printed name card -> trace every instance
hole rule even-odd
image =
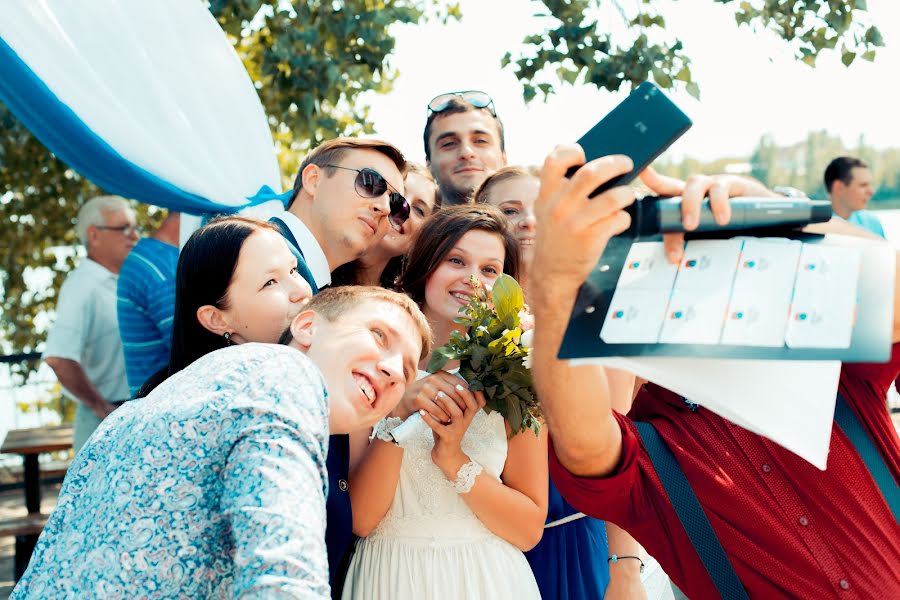
[[[633,243],[624,265],[600,334],[602,341],[613,344],[652,343],[807,348],[846,348],[850,345],[857,302],[857,286],[860,267],[860,251],[854,248],[803,244],[797,240],[777,239],[736,238],[727,240],[693,240],[686,245],[684,257],[678,265],[668,263],[661,242]]]

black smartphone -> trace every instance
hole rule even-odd
[[[603,156],[619,154],[629,156],[635,165],[633,170],[610,180],[596,189],[591,195],[591,198],[611,188],[628,184],[692,126],[692,121],[654,84],[648,81],[638,86],[626,98],[584,135],[578,141],[585,153],[587,162]],[[573,166],[567,173],[570,178],[578,168]]]

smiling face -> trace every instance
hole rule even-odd
[[[294,338],[323,373],[327,385],[330,408],[331,433],[347,433],[371,427],[394,409],[402,397],[406,387],[414,381],[417,373],[416,367],[422,351],[421,333],[409,313],[396,304],[372,299],[364,301],[332,321],[321,315],[310,312],[302,313],[294,322],[291,328]]]
[[[436,187],[434,183],[420,174],[410,172],[405,178],[405,195],[411,207],[410,215],[399,231],[390,228],[378,246],[389,256],[400,256],[406,253],[426,218],[434,212],[436,199]]]
[[[491,114],[485,110],[472,110],[437,116],[433,121],[429,141],[431,169],[440,187],[444,204],[462,204],[486,178],[506,164],[506,157],[501,148],[499,128]]]
[[[536,221],[534,211],[534,207],[540,188],[540,181],[535,177],[528,175],[502,181],[492,186],[485,202],[500,209],[509,222],[510,230],[515,236],[519,246],[520,254],[520,264],[527,269],[530,265],[534,255],[534,244]]]
[[[461,237],[458,243],[454,246],[428,278],[425,285],[425,298],[423,312],[432,324],[449,322],[460,316],[459,309],[467,304],[473,293],[470,281],[470,276],[475,276],[486,290],[490,288],[503,271],[505,256],[503,240],[499,234],[486,231],[473,229]]]
[[[253,342],[275,343],[312,294],[310,286],[296,270],[297,260],[290,251],[281,235],[269,229],[260,229],[249,236],[241,248],[236,268],[226,293],[226,309],[218,309],[221,318],[234,343]]]

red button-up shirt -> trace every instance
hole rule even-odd
[[[693,600],[716,598],[717,593],[667,497],[631,419],[653,423],[682,468],[745,589],[752,598],[867,599],[900,598],[900,527],[855,449],[837,425],[833,429],[826,472],[821,471],[789,451],[702,408],[693,413],[678,395],[649,384],[639,394],[628,417],[616,415],[623,433],[623,458],[616,472],[605,478],[585,478],[572,475],[559,464],[551,448],[551,473],[559,490],[574,507],[594,517],[613,522],[630,532],[661,565],[679,588]],[[900,442],[886,407],[887,389],[900,372],[900,345],[895,345],[890,363],[879,365],[844,365],[839,387],[880,451],[895,479],[900,483]]]

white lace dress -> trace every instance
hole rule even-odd
[[[528,563],[520,550],[488,530],[454,490],[430,457],[434,443],[432,430],[420,420],[406,443],[398,484],[391,507],[376,529],[365,539],[360,540],[350,566],[343,593],[343,600],[369,599],[382,600],[494,600],[506,598],[525,600],[540,598],[538,588]],[[484,473],[499,480],[508,453],[505,424],[500,414],[478,411],[462,441],[462,449],[469,457],[482,465]]]

